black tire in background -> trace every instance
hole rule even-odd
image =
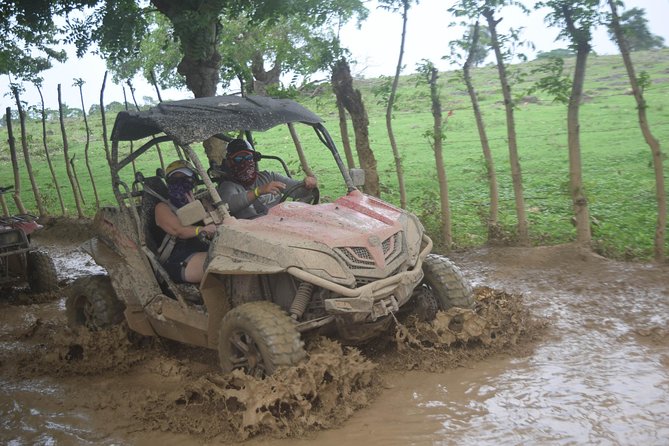
[[[104,275],[94,275],[77,278],[71,285],[66,302],[66,311],[68,322],[71,328],[85,327],[91,330],[103,329],[123,322],[125,306],[116,296],[109,277]]]
[[[268,301],[257,301],[243,304],[234,308],[223,317],[219,333],[218,347],[220,364],[223,372],[229,372],[235,369],[243,369],[247,374],[259,377],[270,376],[278,367],[296,365],[305,358],[306,354],[300,334],[295,327],[295,322],[278,306]]]
[[[39,251],[29,251],[27,255],[28,273],[28,280],[31,291],[38,293],[53,291],[58,288],[58,280],[56,271],[52,260],[46,253]]]
[[[441,310],[446,310],[452,307],[469,308],[474,308],[475,302],[471,285],[465,280],[459,268],[447,258],[443,256],[435,254],[429,254],[424,261],[423,266],[424,278],[421,286],[426,287],[431,291],[438,302]]]

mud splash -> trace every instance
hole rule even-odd
[[[368,406],[385,387],[384,372],[387,368],[436,371],[459,366],[468,361],[517,347],[529,338],[536,326],[523,305],[521,297],[482,287],[477,292],[476,310],[453,309],[439,314],[434,323],[419,322],[411,318],[390,331],[373,345],[359,348],[342,346],[336,341],[318,337],[307,342],[308,360],[296,367],[282,369],[263,381],[238,371],[225,376],[218,371],[214,352],[135,336],[122,325],[105,331],[70,330],[63,325],[62,320],[28,319],[13,339],[23,347],[0,351],[3,375],[15,382],[45,378],[65,378],[84,385],[77,392],[77,399],[86,400],[86,407],[114,408],[125,432],[157,432],[192,435],[208,440],[239,441],[258,436],[277,438],[299,438],[308,433],[338,426],[359,409]],[[86,380],[111,382],[110,388],[124,391],[92,392],[86,390]]]

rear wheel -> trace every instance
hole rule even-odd
[[[443,256],[434,254],[429,254],[426,258],[423,265],[424,279],[421,285],[421,292],[429,294],[433,296],[441,310],[446,310],[452,307],[473,308],[475,303],[471,286],[464,278],[459,268],[447,258]]]
[[[79,277],[72,283],[66,303],[66,311],[69,325],[73,328],[85,327],[91,330],[103,329],[119,323],[124,319],[124,304],[117,298],[108,276],[100,275]]]
[[[221,323],[218,346],[220,365],[224,372],[229,372],[235,369],[243,369],[247,374],[261,378],[270,375],[280,366],[292,366],[304,359],[306,355],[303,342],[293,320],[278,306],[270,302],[259,301],[246,303],[234,308],[225,315]]]
[[[58,281],[55,267],[51,258],[46,253],[39,251],[30,251],[27,256],[28,266],[28,277],[30,289],[37,293],[53,291],[58,288]]]

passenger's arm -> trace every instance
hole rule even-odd
[[[176,215],[166,203],[161,202],[156,205],[155,212],[155,220],[157,225],[168,234],[175,236],[181,239],[187,239],[195,237],[202,232],[209,234],[214,234],[216,231],[216,226],[212,224],[204,226],[183,226]]]

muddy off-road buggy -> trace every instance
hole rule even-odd
[[[119,206],[100,209],[94,221],[95,238],[84,244],[84,249],[108,272],[108,276],[83,277],[74,282],[67,306],[70,325],[99,329],[125,320],[131,329],[146,336],[159,336],[198,346],[217,349],[223,371],[240,368],[259,376],[270,374],[279,366],[295,365],[306,356],[302,333],[319,333],[334,336],[346,343],[360,343],[388,329],[397,311],[412,311],[427,320],[434,317],[438,309],[473,306],[471,289],[455,266],[447,258],[430,253],[433,244],[417,218],[410,213],[360,192],[351,178],[358,178],[361,172],[347,170],[320,118],[294,101],[257,97],[221,96],[163,103],[147,111],[118,113],[113,130],[110,160],[112,187]],[[318,193],[310,194],[309,203],[286,200],[270,209],[267,215],[249,220],[233,218],[220,198],[215,185],[226,173],[210,165],[206,170],[191,144],[214,137],[227,141],[244,131],[249,141],[253,133],[292,123],[301,123],[311,127],[334,158],[348,192],[331,203],[318,203]],[[188,205],[184,225],[199,220],[216,223],[219,229],[210,244],[204,277],[199,287],[173,283],[161,265],[150,231],[156,199],[164,199],[167,190],[159,168],[153,177],[127,174],[133,184],[122,181],[121,170],[159,144],[181,151],[197,169],[201,182],[197,201]],[[119,142],[150,139],[123,159],[119,159]],[[281,159],[275,156],[257,155],[261,159]]]
[[[30,214],[18,214],[7,216],[0,216],[0,294],[10,288],[27,284],[32,292],[38,293],[52,291],[58,288],[58,279],[52,259],[44,252],[40,251],[32,245],[30,235],[42,227],[37,222],[37,217]],[[12,186],[4,187],[0,186],[0,194],[4,194],[12,190]]]

